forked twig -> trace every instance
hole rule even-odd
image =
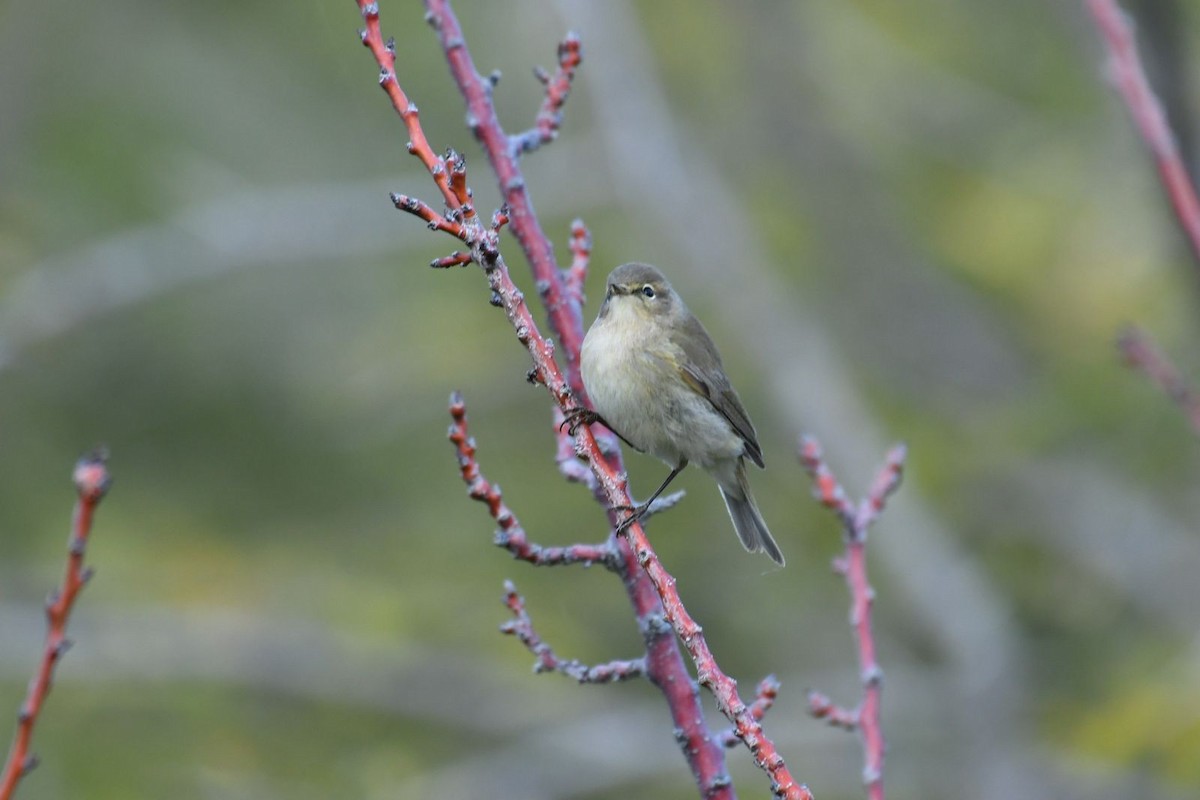
[[[813,495],[824,505],[836,514],[842,524],[845,547],[844,554],[833,562],[835,571],[844,577],[851,595],[851,624],[855,632],[863,694],[860,704],[854,709],[842,708],[820,692],[810,691],[808,697],[810,714],[836,727],[859,731],[864,751],[863,779],[870,800],[884,800],[883,770],[886,745],[880,719],[883,673],[878,663],[871,621],[875,593],[869,582],[866,561],[867,530],[881,513],[888,497],[899,487],[906,455],[906,448],[900,444],[891,450],[865,497],[857,505],[852,502],[826,463],[819,443],[813,437],[802,437],[800,444],[800,459],[813,480]]]

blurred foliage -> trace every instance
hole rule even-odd
[[[89,559],[99,572],[80,600],[68,654],[34,741],[43,763],[21,788],[21,798],[397,797],[442,795],[640,799],[696,796],[653,686],[576,687],[554,676],[529,676],[530,655],[498,633],[503,579],[515,579],[540,632],[562,655],[595,661],[636,655],[641,644],[618,583],[603,571],[531,570],[493,548],[485,510],[465,498],[444,433],[448,392],[464,391],[482,465],[535,540],[553,545],[605,536],[601,509],[556,474],[545,394],[525,384],[526,360],[474,269],[432,272],[424,266],[453,245],[389,208],[388,188],[433,198],[356,38],[353,3],[11,2],[0,9],[0,670],[0,708],[17,709],[41,643],[39,604],[61,571],[74,457],[100,440],[110,446],[116,484],[100,513]],[[909,441],[912,462],[898,503],[927,504],[986,578],[1018,630],[1022,727],[995,752],[1033,748],[1054,775],[1089,773],[1149,797],[1193,796],[1199,787],[1200,712],[1193,563],[1200,563],[1200,445],[1167,400],[1118,363],[1112,341],[1120,324],[1138,321],[1198,380],[1197,278],[1131,124],[1101,77],[1102,53],[1080,3],[845,0],[747,4],[642,0],[609,8],[633,19],[668,98],[666,111],[750,219],[771,273],[833,337],[871,413],[890,437]],[[598,129],[641,122],[601,102],[587,76],[622,59],[582,32],[587,59],[558,143],[526,160],[530,189],[562,257],[570,219],[582,215],[596,236],[588,320],[611,265],[636,258],[660,262],[716,337],[763,440],[770,469],[751,480],[790,564],[783,572],[741,553],[708,478],[685,472],[688,500],[648,529],[724,667],[747,689],[772,670],[785,682],[770,723],[790,761],[822,798],[860,797],[857,741],[805,718],[803,688],[814,685],[849,703],[856,685],[843,586],[826,568],[839,545],[835,523],[812,502],[791,448],[798,432],[827,422],[781,415],[760,365],[721,298],[701,285],[606,160]],[[892,795],[963,797],[945,754],[956,735],[937,715],[952,660],[884,562],[874,561]],[[577,22],[571,2],[455,3],[480,70],[502,69],[495,100],[510,131],[529,125],[541,97],[528,69],[552,62],[556,40]],[[466,151],[480,208],[497,198],[418,2],[383,2],[384,33],[397,37],[398,68],[434,145]],[[1174,68],[1185,88],[1200,69],[1200,13],[1166,2],[1179,13]],[[745,797],[766,793],[744,750],[731,751],[730,768]],[[662,465],[631,455],[632,486],[644,492],[661,478]],[[719,226],[700,198],[676,212],[694,225]],[[1129,522],[1118,551],[1090,529]],[[1195,115],[1197,98],[1181,91],[1173,114]],[[884,515],[875,537],[904,536]],[[528,282],[514,246],[508,251],[518,283]],[[855,494],[870,475],[841,474]],[[836,469],[840,443],[824,441]]]

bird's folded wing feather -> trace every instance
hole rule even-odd
[[[687,385],[695,392],[708,400],[716,410],[724,416],[744,442],[746,455],[760,468],[764,466],[761,448],[757,441],[755,430],[738,396],[725,375],[714,345],[707,333],[695,318],[691,317],[683,335],[676,342],[684,351],[685,363],[678,365],[680,374]]]

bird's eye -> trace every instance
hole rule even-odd
[[[655,298],[655,292],[652,286],[648,285],[642,286],[641,292],[645,297],[650,298]]]

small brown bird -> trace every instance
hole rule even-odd
[[[720,356],[707,332],[655,267],[634,262],[617,267],[608,278],[606,296],[581,348],[582,378],[596,413],[581,409],[569,417],[573,425],[599,420],[637,450],[656,456],[673,469],[646,503],[636,508],[626,524],[638,518],[689,463],[695,463],[716,479],[737,534],[747,551],[763,551],[781,566],[785,560],[758,510],[747,481],[745,458],[761,467],[765,466],[754,428],[724,370]]]

